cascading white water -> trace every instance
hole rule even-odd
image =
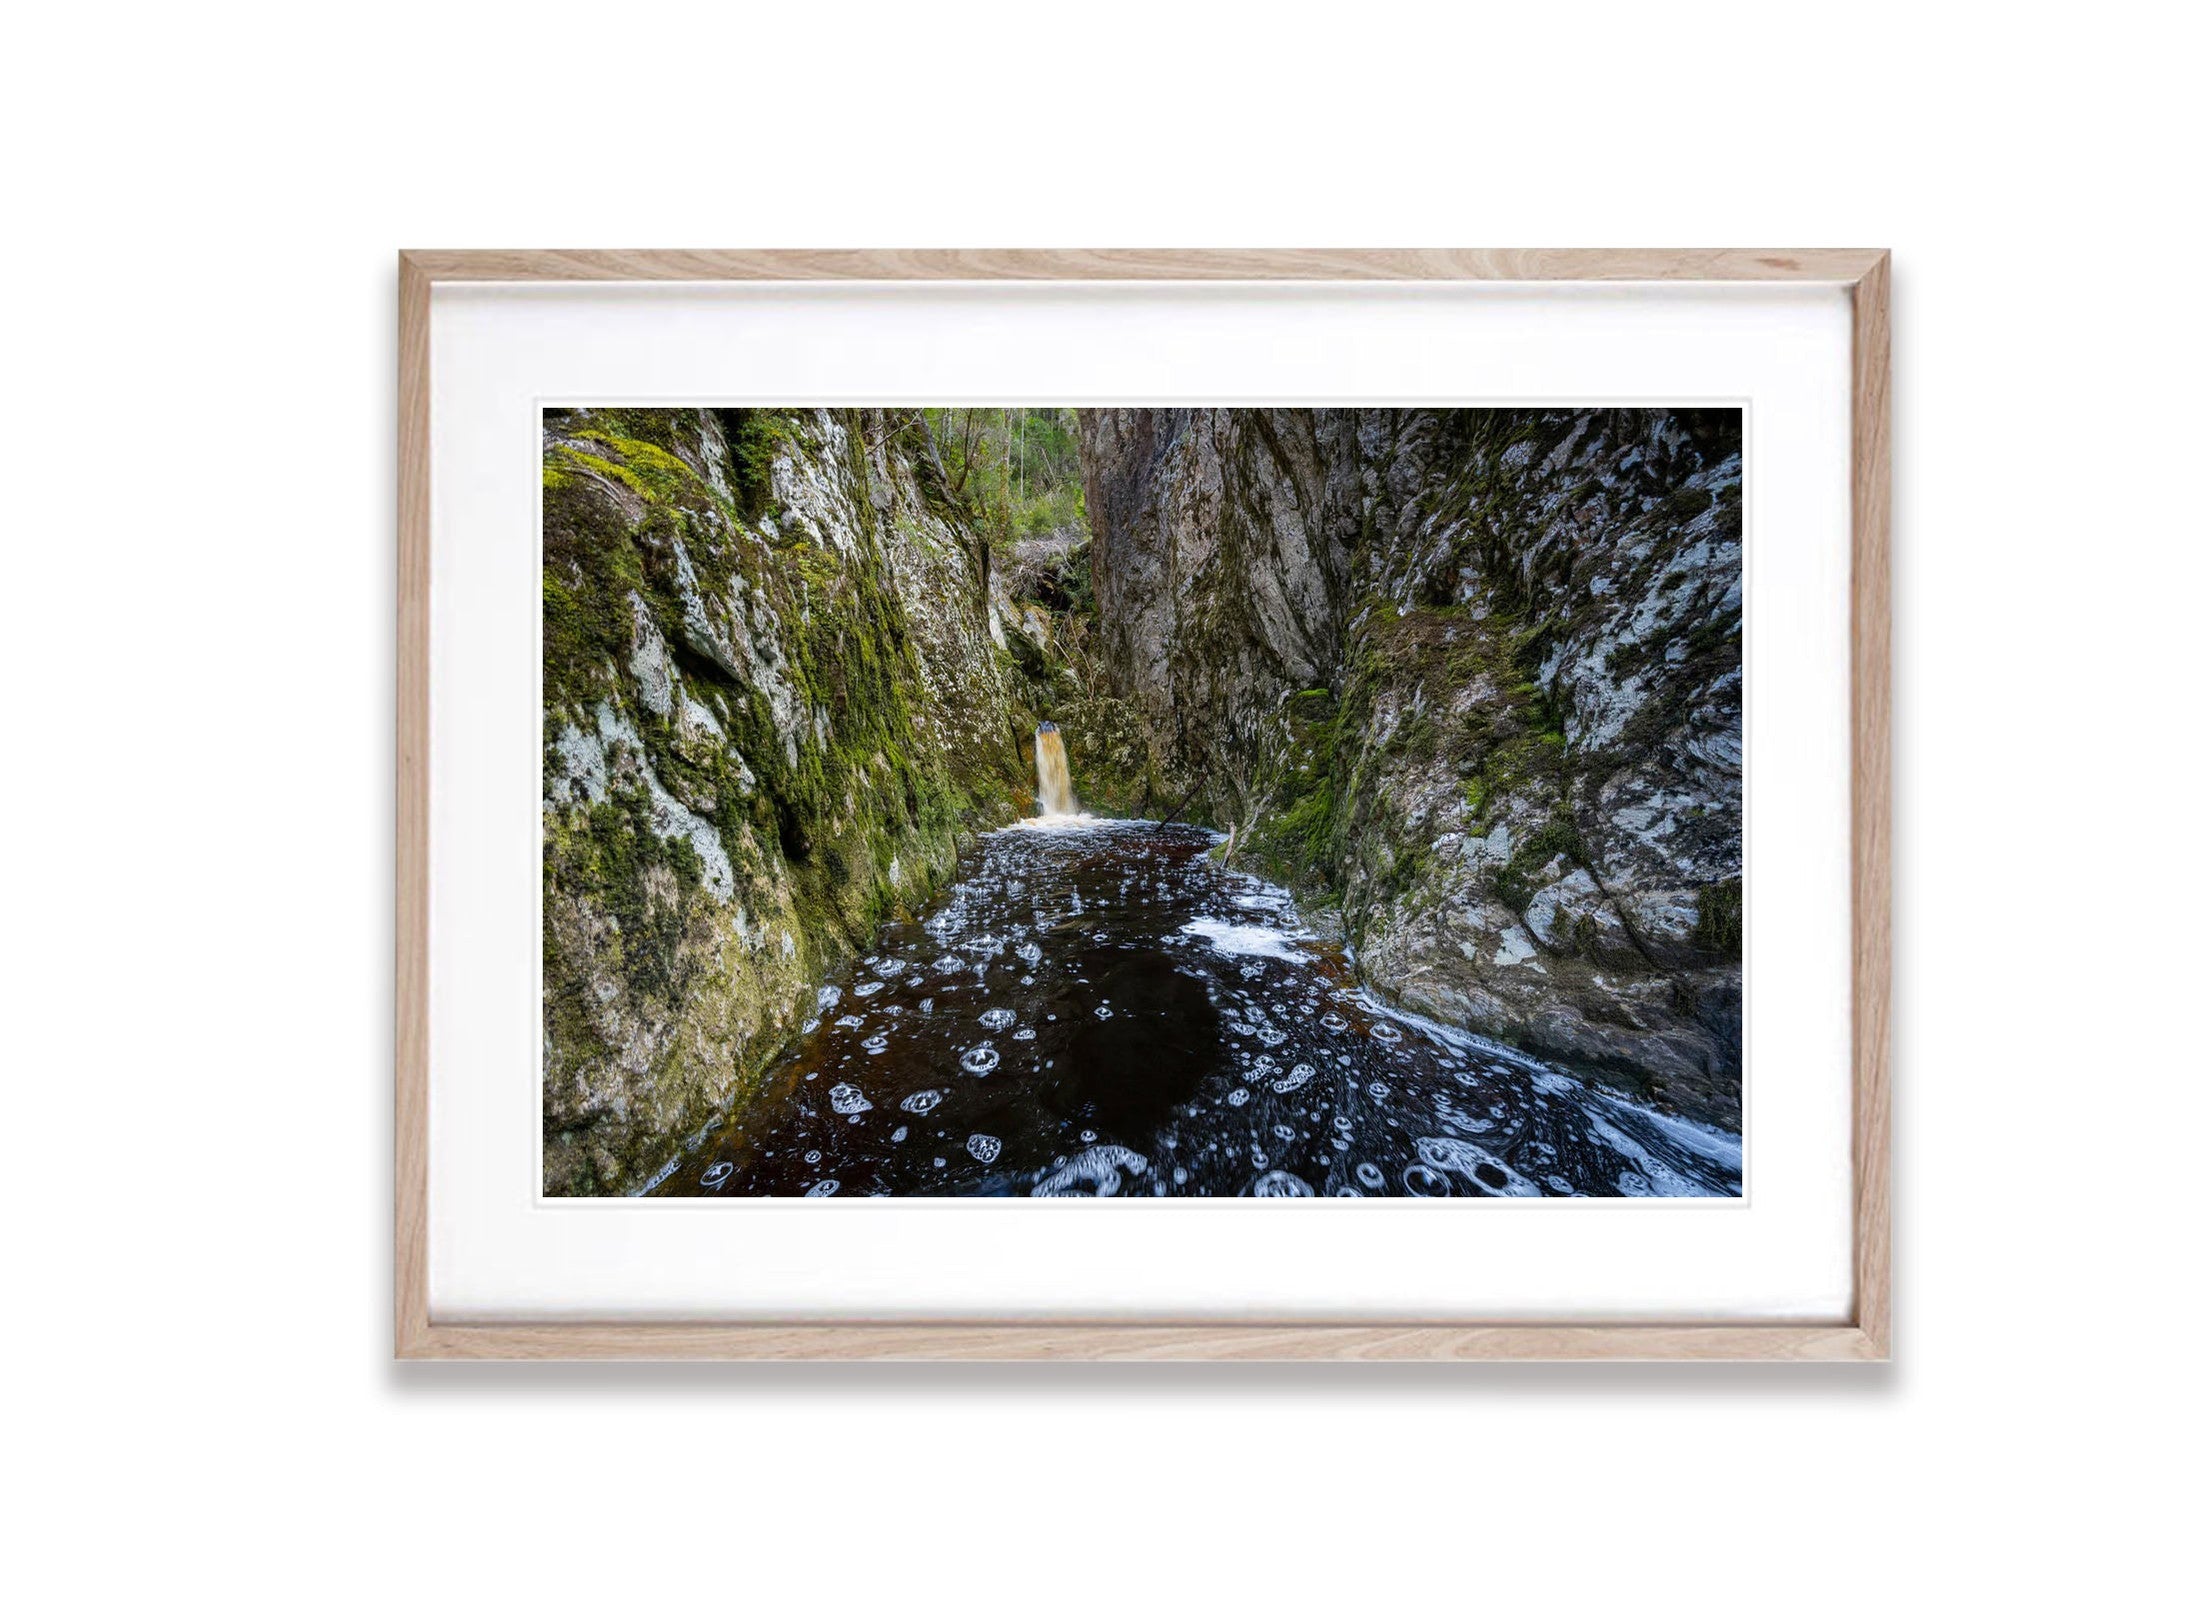
[[[1044,817],[1072,816],[1079,813],[1071,782],[1068,759],[1058,726],[1049,721],[1038,724],[1035,744],[1039,789],[1040,814]]]

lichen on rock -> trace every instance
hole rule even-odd
[[[762,1065],[801,1025],[819,975],[952,878],[959,844],[1012,816],[1028,779],[1016,753],[1023,674],[1000,642],[981,546],[918,445],[908,412],[575,409],[548,412],[543,435],[544,1182],[551,1194],[635,1192],[678,1152],[681,1134],[737,1103]]]
[[[1364,976],[1396,999],[1729,1128],[1739,1125],[1741,438],[1737,412],[1229,409],[1086,410],[1080,414],[1102,679],[1151,727],[1160,782],[1201,796],[1190,814],[1236,830],[1247,858],[1337,911]]]

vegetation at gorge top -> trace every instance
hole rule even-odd
[[[949,491],[969,509],[973,519],[997,547],[1085,526],[1084,486],[1077,445],[1076,412],[1071,408],[953,408],[922,408],[918,413]]]

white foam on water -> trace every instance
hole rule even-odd
[[[1027,1026],[1018,1028],[1010,1035],[1014,1039],[1020,1041],[1030,1041],[1036,1038],[1035,1030]]]
[[[1422,1161],[1430,1167],[1458,1174],[1485,1193],[1505,1197],[1540,1197],[1541,1189],[1481,1146],[1459,1139],[1437,1137],[1416,1139],[1416,1147]],[[1494,1184],[1480,1174],[1484,1168],[1497,1172],[1501,1180]]]
[[[1615,1105],[1619,1115],[1647,1122],[1656,1132],[1676,1145],[1727,1169],[1740,1172],[1743,1162],[1743,1139],[1740,1135],[1630,1101],[1614,1102],[1607,1096],[1597,1096],[1608,1106]]]
[[[818,1182],[805,1192],[804,1198],[827,1198],[837,1193],[841,1185],[837,1179],[826,1178]]]
[[[999,1065],[998,1052],[988,1046],[980,1045],[961,1053],[960,1064],[965,1071],[977,1076],[986,1076]]]
[[[1216,948],[1228,954],[1257,956],[1297,964],[1310,962],[1311,954],[1295,946],[1292,935],[1288,930],[1228,922],[1217,918],[1201,916],[1180,928],[1180,933],[1205,939]]]
[[[1300,1087],[1313,1076],[1315,1068],[1311,1063],[1302,1061],[1293,1066],[1287,1074],[1272,1085],[1273,1092],[1280,1094],[1290,1093]]]
[[[1407,1192],[1415,1197],[1450,1197],[1453,1192],[1452,1184],[1442,1173],[1422,1164],[1407,1166],[1401,1181]]]
[[[866,998],[880,991],[884,986],[882,982],[876,981],[867,981],[856,985],[852,991],[855,996]]]
[[[1264,1173],[1253,1181],[1250,1191],[1255,1198],[1286,1198],[1315,1197],[1315,1190],[1305,1180],[1286,1170],[1278,1169]]]
[[[932,1088],[917,1091],[905,1097],[900,1106],[904,1111],[917,1115],[925,1115],[938,1106],[946,1096],[943,1090]]]
[[[989,1164],[997,1158],[1001,1151],[1001,1141],[994,1135],[979,1133],[970,1135],[965,1146],[972,1157],[982,1163]]]
[[[1227,1102],[1233,1106],[1242,1106],[1249,1100],[1249,1091],[1240,1087],[1230,1091],[1227,1097]]]
[[[702,1186],[715,1190],[723,1187],[734,1171],[733,1162],[717,1162],[708,1167],[701,1175],[699,1180]]]
[[[836,1112],[843,1115],[855,1115],[872,1108],[871,1102],[853,1085],[843,1082],[834,1085],[829,1093],[830,1104]]]
[[[1600,1140],[1612,1151],[1633,1164],[1636,1170],[1620,1173],[1619,1186],[1628,1197],[1698,1197],[1714,1191],[1709,1185],[1683,1173],[1649,1151],[1642,1143],[1627,1134],[1599,1111],[1593,1100],[1583,1103],[1584,1114]]]
[[[1012,1010],[1004,1008],[995,1008],[985,1011],[978,1019],[980,1025],[991,1031],[997,1032],[1012,1026],[1016,1020],[1016,1015]]]
[[[1061,1163],[1056,1170],[1041,1178],[1032,1190],[1033,1197],[1111,1197],[1120,1192],[1124,1173],[1141,1176],[1149,1169],[1145,1156],[1118,1145],[1100,1145],[1079,1151]]]

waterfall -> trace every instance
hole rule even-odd
[[[1068,759],[1058,726],[1050,721],[1039,723],[1036,733],[1035,750],[1038,776],[1040,814],[1044,817],[1068,816],[1078,814],[1076,801],[1071,784]]]

